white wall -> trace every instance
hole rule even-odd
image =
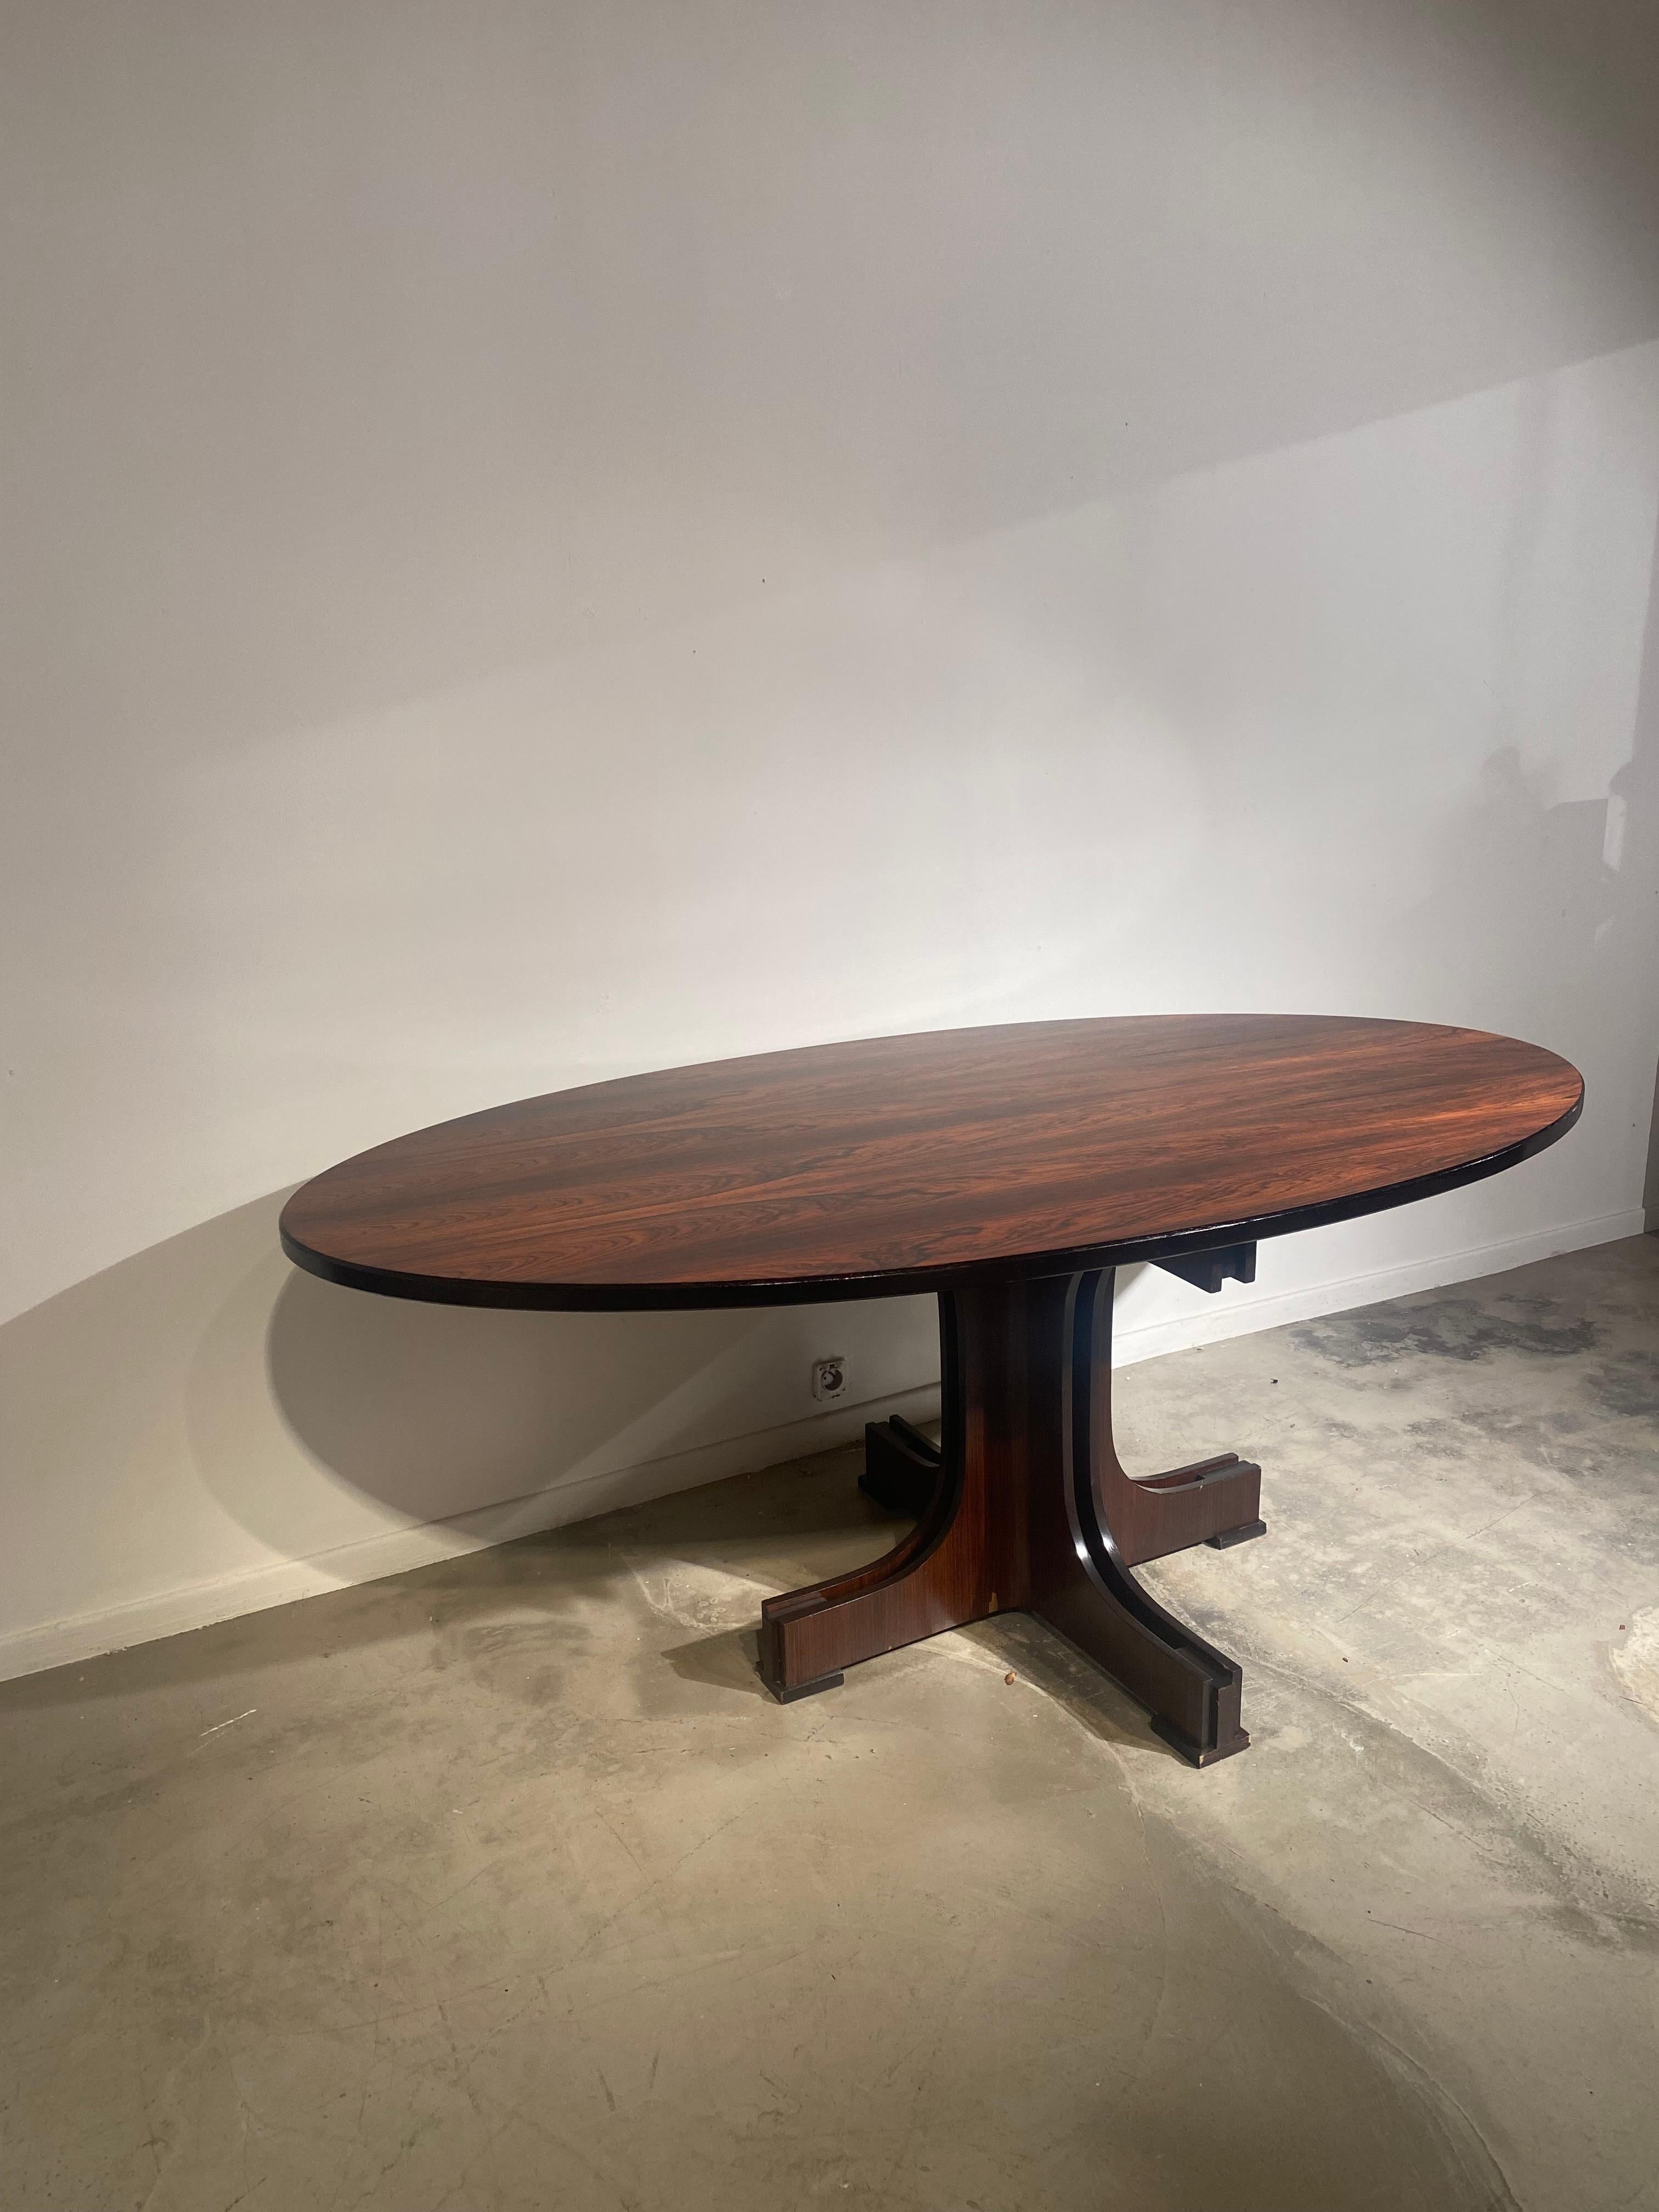
[[[649,1320],[462,1314],[368,1300],[290,1274],[271,1241],[285,1189],[345,1152],[440,1115],[606,1073],[816,1039],[1029,1016],[1241,1006],[1388,1012],[1516,1030],[1577,1060],[1590,1104],[1565,1146],[1487,1188],[1263,1249],[1259,1285],[1210,1304],[1146,1272],[1120,1298],[1131,1353],[1637,1230],[1653,1084],[1659,848],[1659,20],[1646,4],[1412,7],[1399,0],[1103,0],[1101,5],[318,4],[18,0],[0,18],[0,468],[3,714],[0,1670],[44,1663],[850,1433],[857,1419],[805,1428],[810,1356],[848,1352],[855,1398],[886,1403],[937,1373],[926,1305]]]

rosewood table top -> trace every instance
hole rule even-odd
[[[382,1145],[315,1177],[287,1203],[280,1228],[290,1259],[327,1279],[383,1293],[470,1304],[587,1310],[751,1304],[917,1291],[1206,1249],[1339,1220],[1455,1187],[1508,1167],[1565,1134],[1582,1109],[1583,1082],[1570,1064],[1542,1048],[1473,1030],[1339,1017],[1219,1015],[1141,1017],[983,1027],[808,1048],[596,1083],[474,1114]]]

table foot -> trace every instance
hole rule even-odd
[[[1236,1545],[1267,1534],[1267,1526],[1264,1520],[1257,1520],[1203,1540],[1211,1547],[1219,1549],[1229,1548]]]
[[[842,1672],[837,1671],[811,1680],[800,1683],[792,1687],[779,1688],[770,1684],[767,1685],[779,1702],[787,1704],[843,1686],[845,1677]]]
[[[1166,1742],[1190,1764],[1201,1769],[1249,1747],[1249,1734],[1239,1727],[1229,1741],[1217,1747],[1204,1747],[1186,1736],[1171,1723],[1158,1715],[1152,1715],[1150,1723],[1152,1732]]]
[[[866,1491],[898,1510],[921,1509],[915,1527],[889,1553],[867,1565],[763,1603],[759,1671],[783,1700],[833,1686],[848,1666],[952,1627],[1016,1609],[1034,1613],[1101,1667],[1152,1712],[1159,1734],[1196,1765],[1208,1765],[1249,1745],[1240,1722],[1240,1668],[1154,1601],[1129,1569],[1200,1541],[1224,1547],[1261,1533],[1259,1468],[1231,1453],[1137,1482],[1117,1461],[1110,1429],[1111,1271],[1092,1270],[1071,1276],[954,1291],[940,1296],[944,1437],[938,1447],[902,1420],[872,1424],[866,1432]]]

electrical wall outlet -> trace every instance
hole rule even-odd
[[[847,1388],[847,1364],[843,1356],[835,1355],[819,1358],[813,1363],[811,1382],[813,1398],[821,1401],[836,1401],[844,1396]]]

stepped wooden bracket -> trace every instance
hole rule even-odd
[[[1247,1285],[1255,1282],[1256,1269],[1256,1245],[1253,1242],[1217,1248],[1189,1255],[1161,1258],[1152,1264],[1211,1295],[1218,1292],[1224,1282],[1233,1279]]]

